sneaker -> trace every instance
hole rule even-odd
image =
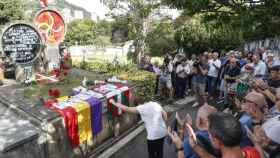
[[[196,107],[200,105],[198,104],[200,103],[196,102],[192,105],[192,107]]]

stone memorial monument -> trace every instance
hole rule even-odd
[[[32,75],[32,66],[33,62],[37,59],[41,51],[43,43],[40,33],[32,26],[28,24],[22,23],[18,23],[10,25],[4,32],[3,32],[1,40],[2,49],[4,53],[5,56],[9,58],[12,63],[16,64],[17,68],[16,69],[16,79],[21,81],[28,80]]]
[[[57,11],[46,9],[44,9],[39,12],[35,18],[34,23],[37,28],[46,41],[46,51],[43,53],[47,53],[44,55],[48,65],[48,70],[51,70],[55,68],[60,65],[61,56],[59,53],[59,44],[64,40],[65,32],[65,24],[63,18]]]

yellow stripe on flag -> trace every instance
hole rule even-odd
[[[91,120],[90,116],[91,116],[90,106],[87,102],[81,101],[79,102],[77,102],[72,105],[71,105],[76,111],[78,115],[78,129],[79,139],[80,143],[82,143],[86,141],[90,141],[92,137],[91,124]]]
[[[61,102],[65,101],[70,97],[66,96],[63,96],[56,99],[60,102]]]

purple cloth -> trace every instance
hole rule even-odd
[[[90,104],[91,116],[91,124],[92,132],[93,136],[95,136],[102,131],[102,102],[98,99],[94,97],[91,97],[85,101]]]
[[[72,96],[78,95],[80,92],[81,91],[77,91],[73,90],[72,92]]]

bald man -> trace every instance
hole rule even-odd
[[[217,112],[217,109],[209,105],[205,104],[203,106],[199,108],[195,122],[196,125],[198,129],[199,130],[195,132],[195,134],[198,139],[199,144],[205,149],[205,150],[213,155],[217,155],[216,150],[212,147],[211,142],[209,138],[208,129],[208,116],[213,113]],[[179,139],[174,139],[174,137],[171,132],[172,131],[168,131],[168,133],[170,136],[177,149],[178,155],[183,154],[185,158],[190,158],[188,157],[195,158],[199,158],[199,157],[193,150],[189,143],[188,136],[189,135],[186,135],[183,142]]]

